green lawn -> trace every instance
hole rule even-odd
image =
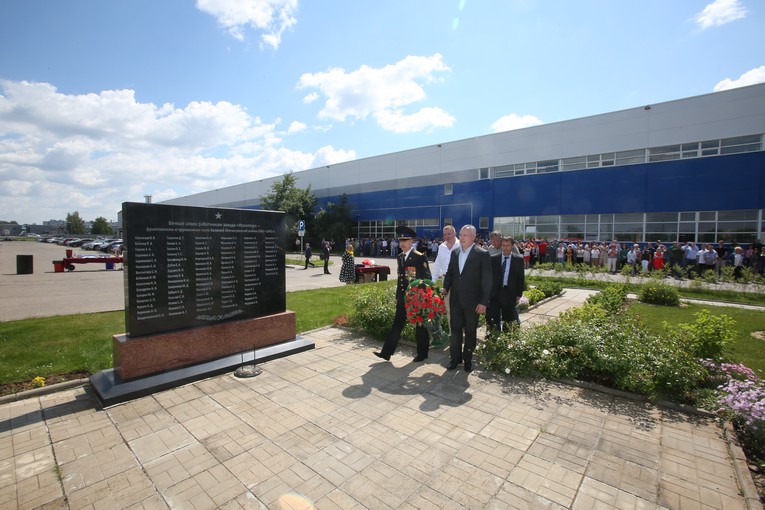
[[[112,335],[125,332],[124,311],[74,315],[0,322],[0,384],[31,380],[35,377],[86,372],[93,373],[112,366]],[[287,309],[296,311],[296,326],[299,333],[332,324],[335,317],[349,314],[353,285],[333,288],[291,292],[286,294]]]
[[[736,337],[726,354],[734,361],[742,363],[758,372],[761,377],[765,377],[765,341],[757,339],[751,336],[752,331],[765,331],[765,312],[748,310],[734,307],[719,307],[713,306],[707,307],[693,304],[681,307],[669,307],[636,303],[632,303],[628,312],[641,316],[649,327],[658,333],[663,331],[665,321],[670,324],[689,323],[695,320],[694,314],[705,308],[709,309],[714,316],[724,314],[735,320]]]

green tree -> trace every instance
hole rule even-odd
[[[83,220],[80,216],[78,210],[73,213],[68,213],[66,221],[67,223],[67,232],[70,234],[77,234],[77,235],[85,233],[85,224]]]
[[[282,181],[278,181],[273,184],[269,193],[261,197],[261,205],[264,210],[282,211],[286,213],[286,224],[289,236],[297,236],[297,221],[303,219],[306,223],[306,230],[311,237],[315,236],[313,221],[313,214],[317,201],[311,190],[311,186],[304,190],[296,187],[296,179],[291,171],[283,176]]]
[[[342,194],[338,203],[327,202],[326,208],[322,208],[317,214],[315,220],[315,227],[318,235],[325,239],[330,239],[338,243],[350,237],[354,237],[354,229],[355,227],[352,216],[352,208],[348,201],[347,194]]]
[[[111,226],[110,226],[108,221],[103,217],[97,217],[92,224],[91,231],[92,234],[99,235],[111,234],[112,232]]]

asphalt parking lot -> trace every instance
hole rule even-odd
[[[79,264],[74,271],[54,272],[53,260],[61,260],[65,255],[66,247],[53,244],[28,241],[2,241],[0,247],[0,321],[18,320],[25,318],[120,310],[124,310],[124,273],[120,270],[107,270],[105,263]],[[315,268],[304,269],[300,266],[287,266],[285,271],[287,292],[340,286],[345,285],[338,280],[341,258],[333,255],[329,275],[323,274],[323,267],[318,259],[314,257]],[[17,274],[17,255],[33,255],[33,274]],[[98,252],[82,251],[89,254]]]

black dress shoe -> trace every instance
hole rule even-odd
[[[454,362],[456,361],[451,361],[447,367],[447,370],[453,370],[457,368],[459,364],[460,363]]]
[[[419,355],[414,358],[413,357],[413,362],[423,362],[426,358],[427,360],[427,356],[421,356]]]
[[[388,361],[390,360],[390,356],[387,356],[380,352],[374,352],[373,354],[376,356],[385,360]]]
[[[468,373],[472,372],[472,362],[470,361],[466,361],[464,364],[464,370],[467,374]]]

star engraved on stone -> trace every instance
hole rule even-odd
[[[218,212],[215,215],[216,219],[218,220],[222,219],[222,213]]]

